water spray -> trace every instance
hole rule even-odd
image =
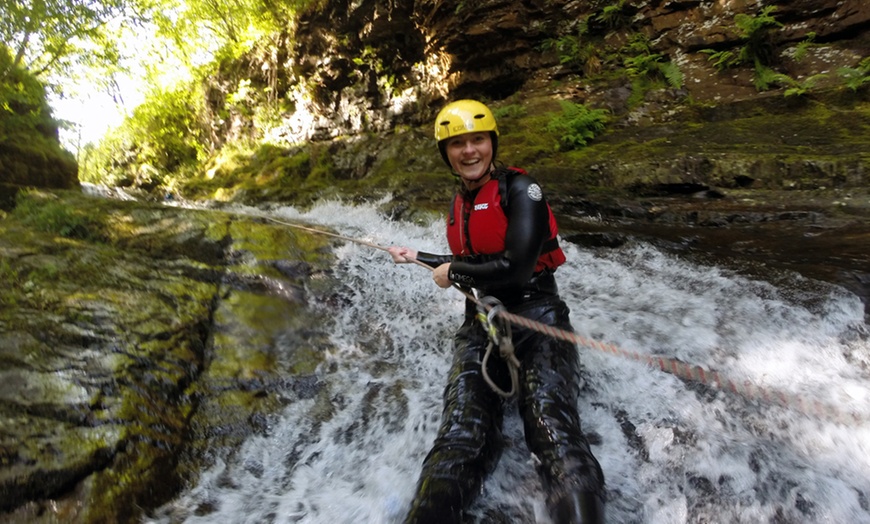
[[[684,380],[696,382],[715,389],[739,395],[751,401],[759,401],[793,410],[814,418],[820,418],[844,425],[858,424],[870,421],[870,414],[864,414],[853,411],[845,411],[835,406],[778,391],[773,391],[746,380],[740,382],[721,375],[720,373],[664,356],[644,354],[626,350],[611,344],[584,337],[573,332],[562,330],[512,313],[485,299],[480,299],[454,283],[453,287],[478,306],[478,309],[515,325],[524,327],[573,344],[643,363]],[[389,253],[389,249],[375,243],[323,230],[283,221],[264,215],[257,216],[281,225],[366,246]],[[409,261],[432,271],[433,268],[413,258]]]

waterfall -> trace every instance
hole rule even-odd
[[[395,265],[385,252],[352,243],[339,243],[334,271],[340,282],[341,305],[319,304],[333,320],[331,348],[318,374],[330,403],[326,408],[315,399],[298,400],[276,416],[265,433],[249,438],[238,450],[203,473],[196,483],[145,521],[153,523],[400,523],[413,495],[422,461],[437,431],[454,330],[462,320],[464,297],[454,289],[438,289],[427,270],[413,264]],[[844,424],[687,381],[642,363],[580,346],[586,382],[578,404],[582,422],[606,476],[608,522],[657,524],[761,522],[801,523],[828,522],[870,523],[870,423],[867,418]],[[850,412],[870,414],[870,343],[861,300],[841,288],[784,272],[765,282],[722,267],[699,264],[636,241],[620,247],[587,249],[563,242],[568,262],[555,273],[577,334],[635,352],[675,359],[797,399],[816,401]],[[542,492],[514,405],[505,409],[505,452],[471,509],[472,522],[548,523]],[[424,225],[393,221],[378,212],[378,206],[326,202],[304,212],[291,208],[272,209],[275,218],[321,224],[348,236],[383,245],[405,245],[437,254],[447,252],[442,221]]]

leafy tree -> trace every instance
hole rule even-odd
[[[203,93],[192,85],[185,84],[170,90],[153,90],[146,98],[121,125],[106,136],[97,148],[86,148],[83,163],[82,180],[125,186],[134,185],[149,190],[169,184],[172,175],[178,175],[190,170],[206,157],[205,130],[200,118]]]
[[[107,24],[113,21],[120,21],[120,17],[126,14],[128,0],[0,0],[0,12],[5,13],[0,20],[0,36],[13,51],[12,66],[25,68],[37,77],[64,72],[81,61],[105,59],[114,53],[114,47],[106,37]],[[88,42],[98,42],[100,46],[88,47]]]
[[[13,57],[6,46],[0,44],[0,69],[4,72],[0,79],[0,136],[0,141],[6,141],[12,135],[24,130],[28,132],[34,132],[41,127],[47,127],[51,125],[50,110],[45,100],[45,91],[43,86],[35,77],[13,64]]]
[[[13,64],[14,59],[7,46],[0,44],[0,91],[0,182],[49,187],[70,187],[76,184],[76,166],[71,154],[61,149],[57,139],[57,124],[46,101],[46,92],[43,84],[27,71]]]

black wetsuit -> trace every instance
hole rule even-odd
[[[574,345],[519,326],[511,326],[515,353],[520,361],[518,405],[523,421],[527,445],[539,460],[539,471],[554,523],[603,523],[604,507],[604,480],[602,472],[581,429],[576,400],[579,392],[581,366],[577,349]],[[475,319],[476,305],[467,299],[465,321],[454,337],[454,355],[445,392],[441,424],[433,446],[424,461],[415,499],[405,523],[461,523],[462,512],[479,492],[484,478],[495,467],[501,451],[501,428],[505,401],[487,385],[482,376],[481,363],[488,341],[486,331]],[[559,296],[551,268],[539,269],[542,250],[554,234],[550,228],[551,213],[534,180],[527,176],[498,170],[502,181],[501,199],[507,199],[507,226],[503,252],[482,256],[449,256],[418,253],[417,259],[434,267],[450,261],[450,280],[474,287],[479,294],[497,297],[511,312],[571,332],[568,308]],[[502,359],[490,358],[488,373],[502,389],[510,389],[508,368]],[[474,203],[476,192],[458,196]],[[454,217],[450,220],[467,220],[468,216]]]

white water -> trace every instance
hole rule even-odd
[[[843,425],[697,386],[631,360],[580,347],[588,384],[578,404],[585,429],[597,443],[592,448],[605,473],[608,490],[608,522],[662,524],[707,523],[870,523],[870,344],[860,299],[839,288],[789,276],[777,287],[721,268],[693,265],[641,243],[597,252],[564,245],[569,262],[556,273],[577,333],[632,351],[662,355],[721,372],[724,376],[810,400],[820,400],[864,415],[860,422]],[[452,335],[462,316],[464,298],[454,290],[441,290],[431,282],[429,272],[416,265],[394,265],[383,251],[347,242],[337,250],[336,274],[346,286],[341,292],[348,307],[328,310],[335,319],[333,348],[318,374],[332,406],[332,417],[325,417],[316,399],[298,400],[277,417],[266,434],[250,438],[234,455],[203,473],[199,482],[147,521],[155,523],[400,523],[412,497],[422,461],[437,430]],[[513,407],[505,421],[508,447],[472,509],[476,522],[489,522],[546,523],[543,495]],[[274,216],[328,225],[342,234],[383,245],[398,244],[438,253],[446,251],[441,222],[425,227],[388,221],[371,207],[327,203],[303,214],[287,207]]]

